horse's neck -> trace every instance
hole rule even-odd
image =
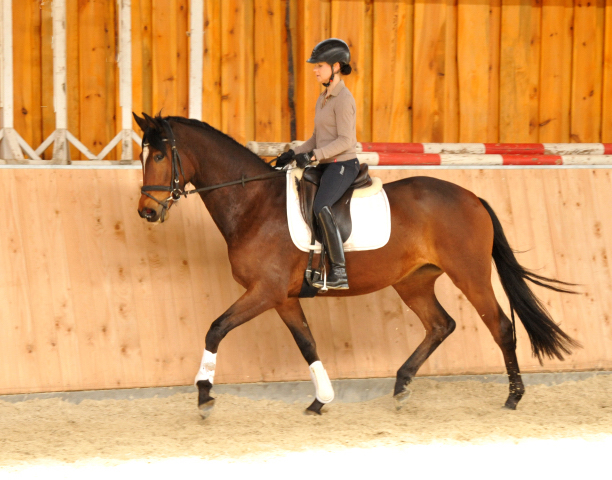
[[[224,187],[201,194],[202,199],[219,229],[228,243],[240,238],[254,223],[261,214],[261,208],[271,196],[276,197],[281,193],[279,187],[283,182],[278,182],[278,179],[271,178],[258,181],[248,182],[243,185],[237,185]],[[208,187],[273,172],[259,159],[251,157],[247,152],[243,152],[237,145],[219,146],[216,149],[207,144],[200,152],[208,152],[200,155],[201,159],[192,182],[196,188]]]

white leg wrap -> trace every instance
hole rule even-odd
[[[316,399],[325,404],[331,402],[334,398],[334,393],[332,385],[328,375],[325,369],[320,361],[314,361],[309,367],[311,377],[316,389]]]
[[[205,350],[202,359],[200,368],[195,378],[194,384],[197,385],[197,382],[201,380],[208,380],[212,385],[214,379],[216,364],[216,359],[217,353],[214,354],[207,350]]]

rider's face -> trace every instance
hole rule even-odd
[[[315,63],[313,70],[319,83],[327,83],[331,76],[332,71],[331,66],[327,63]]]

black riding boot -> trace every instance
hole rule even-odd
[[[331,267],[326,282],[326,286],[331,289],[349,289],[345,265],[345,260],[343,246],[341,236],[330,208],[326,206],[321,209],[318,218],[318,222],[322,232],[323,240],[329,255]],[[322,278],[312,283],[315,287],[319,288],[323,287],[323,280]]]

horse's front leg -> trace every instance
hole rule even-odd
[[[221,341],[230,331],[269,309],[278,305],[279,301],[273,298],[261,288],[246,291],[232,306],[212,323],[206,335],[205,349],[200,368],[195,378],[195,384],[198,389],[198,407],[202,417],[207,418],[214,406],[214,398],[210,396],[210,391],[213,385],[216,365],[216,358],[218,347]]]
[[[276,307],[278,313],[291,332],[304,358],[308,364],[312,380],[315,386],[316,394],[316,398],[311,405],[307,408],[305,413],[310,414],[321,414],[321,408],[327,403],[331,402],[334,397],[334,391],[326,371],[323,366],[317,354],[315,341],[313,337],[298,299],[296,298],[289,298],[286,302]]]

